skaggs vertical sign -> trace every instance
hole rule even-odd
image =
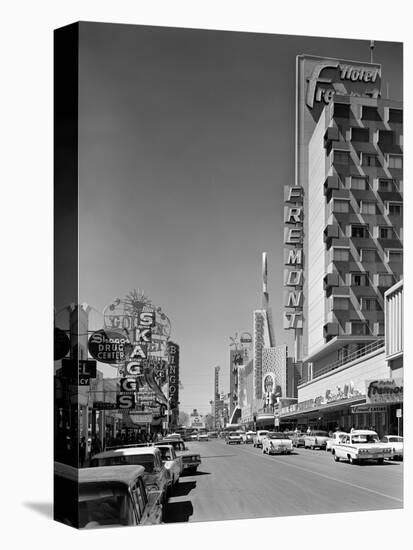
[[[177,408],[179,403],[179,347],[176,343],[172,342],[168,342],[168,358],[169,364],[168,368],[169,382],[169,388],[170,408],[173,409]]]

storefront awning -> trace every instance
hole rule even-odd
[[[320,405],[317,407],[311,408],[289,413],[284,414],[280,414],[280,419],[298,418],[310,415],[317,412],[328,412],[343,408],[346,408],[352,405],[357,404],[365,403],[366,399],[366,395],[359,395],[354,397]]]

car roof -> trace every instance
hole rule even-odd
[[[162,442],[157,442],[153,445],[155,446],[159,448],[159,447],[163,448],[174,449],[173,445]]]
[[[376,432],[372,430],[353,430],[353,432],[351,432],[347,435],[377,435],[377,432]]]
[[[174,443],[183,443],[185,442],[181,439],[174,439],[170,438],[168,439],[164,439],[154,443],[155,447],[156,446],[159,444],[166,444],[171,445]]]
[[[79,483],[108,482],[119,482],[128,485],[134,481],[138,477],[143,476],[145,469],[141,466],[117,465],[115,466],[110,466],[86,468],[79,469]]]
[[[140,447],[126,448],[116,449],[109,451],[105,451],[92,456],[93,459],[98,458],[105,458],[122,455],[127,456],[132,455],[155,454],[160,452],[156,447],[153,446],[149,447]]]

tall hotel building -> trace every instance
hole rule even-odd
[[[402,413],[403,393],[402,283],[403,259],[403,112],[401,103],[381,97],[381,65],[300,55],[297,59],[297,94],[296,181],[285,192],[286,293],[284,327],[295,332],[295,360],[301,367],[297,403],[281,410],[280,419],[286,424],[329,428],[372,427],[380,433],[395,431]],[[393,317],[385,323],[385,309],[391,309]],[[389,337],[396,352],[389,356]],[[397,296],[390,304],[393,286]]]

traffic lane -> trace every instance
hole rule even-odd
[[[336,477],[343,483],[358,485],[370,491],[374,491],[402,500],[403,496],[403,462],[386,461],[381,466],[374,462],[368,462],[358,465],[351,465],[347,462],[335,462],[331,453],[323,450],[312,450],[300,448],[294,450],[294,454],[286,456],[275,455],[272,457],[289,465],[304,468],[314,473],[314,475]],[[251,449],[258,454],[263,451],[260,449]]]
[[[283,457],[262,455],[259,449],[253,449],[248,445],[225,445],[222,440],[190,444],[190,452],[200,452],[203,458],[197,474],[182,477],[179,483],[195,482],[189,493],[171,497],[166,521],[205,521],[284,516],[398,508],[402,507],[402,500],[379,491],[373,491],[356,483],[343,483],[337,476],[336,472],[315,471],[308,467],[304,456],[300,454]],[[289,459],[296,459],[300,462],[288,463]],[[380,480],[378,475],[377,484],[380,490]],[[182,507],[182,515],[178,514]]]

